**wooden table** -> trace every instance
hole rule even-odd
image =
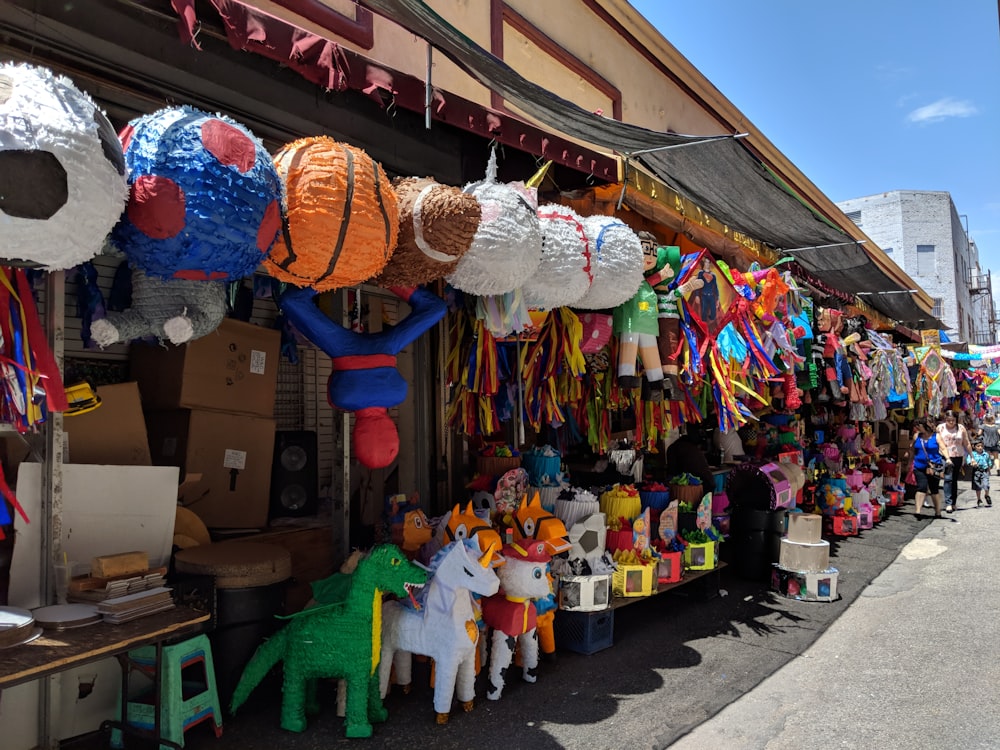
[[[106,722],[102,728],[116,727],[125,731],[137,731],[127,725],[128,681],[129,666],[127,656],[129,650],[153,644],[156,648],[156,666],[158,671],[164,642],[200,632],[209,618],[209,614],[182,605],[172,609],[119,625],[104,623],[62,631],[48,631],[32,642],[0,651],[0,690],[44,677],[50,676],[67,669],[110,657],[117,657],[122,669],[121,722]],[[160,679],[154,681],[155,718],[153,736],[160,739]],[[161,739],[161,744],[174,744]]]
[[[727,564],[720,561],[715,568],[707,570],[685,571],[681,580],[672,583],[658,584],[657,588],[648,596],[626,597],[612,597],[610,609],[617,609],[631,604],[648,600],[652,596],[667,592],[711,575],[717,576]]]
[[[0,690],[56,673],[77,666],[125,653],[140,646],[160,644],[172,638],[193,633],[201,629],[201,624],[208,621],[210,615],[182,606],[119,625],[100,623],[90,626],[62,631],[48,631],[32,642],[0,651]]]

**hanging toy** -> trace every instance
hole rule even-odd
[[[645,379],[644,384],[643,401],[662,402],[664,373],[657,344],[657,336],[659,332],[657,295],[652,285],[661,282],[665,274],[658,268],[657,238],[647,231],[638,234],[643,252],[644,277],[634,297],[614,309],[614,330],[620,340],[617,373],[619,385],[624,389],[633,389],[639,387],[640,379],[636,374],[636,358],[641,356]]]
[[[301,139],[285,146],[273,158],[286,192],[285,229],[264,265],[266,272],[278,280],[323,291],[358,285],[372,278],[383,270],[396,247],[399,224],[397,199],[389,180],[378,163],[362,150],[336,141],[326,135]]]
[[[643,279],[644,262],[642,245],[636,233],[620,220],[613,217],[599,215],[587,217],[582,222],[590,244],[591,260],[593,280],[587,293],[574,304],[575,308],[597,310],[615,308],[633,297]]]
[[[248,129],[231,119],[186,107],[166,108],[131,122],[120,135],[129,171],[130,198],[125,213],[112,234],[112,243],[125,254],[133,271],[132,309],[110,314],[92,325],[92,338],[101,347],[150,335],[178,344],[207,335],[216,329],[225,315],[225,281],[249,277],[267,255],[280,230],[281,184],[265,147]]]
[[[52,270],[69,269],[96,256],[123,209],[127,193],[125,161],[112,125],[93,101],[66,77],[54,75],[50,70],[27,65],[0,63],[0,258],[31,262]]]
[[[332,370],[328,384],[329,402],[337,408],[355,412],[353,442],[357,459],[368,468],[382,468],[391,464],[399,453],[399,436],[386,410],[403,402],[407,394],[407,383],[396,367],[396,357],[402,349],[417,339],[445,316],[446,307],[443,301],[425,289],[395,287],[390,290],[411,306],[411,313],[388,330],[370,334],[361,333],[340,326],[325,316],[313,302],[316,291],[308,289],[295,289],[284,294],[279,301],[280,308],[299,331],[332,358]]]
[[[447,279],[452,286],[470,294],[485,296],[503,294],[522,287],[537,271],[542,255],[541,231],[537,211],[537,195],[535,190],[520,183],[499,184],[496,180],[497,172],[495,149],[490,155],[485,180],[465,186],[464,192],[475,196],[481,207],[481,221],[470,248]]]
[[[412,286],[427,283],[444,277],[454,271],[458,263],[470,248],[481,219],[480,205],[474,196],[463,193],[460,189],[439,184],[430,178],[407,177],[394,180],[393,185],[398,200],[399,220],[399,233],[397,245],[388,263],[376,280],[379,285],[385,287],[396,285]]]
[[[583,227],[582,218],[570,208],[555,204],[546,204],[537,209],[542,235],[542,260],[536,272],[525,284],[522,290],[526,304],[533,308],[548,309],[573,305],[588,292],[593,276],[589,241]]]

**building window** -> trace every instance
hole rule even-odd
[[[917,261],[916,275],[926,275],[935,272],[935,256],[934,258],[935,249],[935,245],[916,245]]]
[[[860,227],[861,225],[861,211],[859,210],[857,211],[852,211],[845,214],[847,218]]]
[[[943,298],[933,297],[934,304],[932,314],[935,317],[940,319],[943,314]]]

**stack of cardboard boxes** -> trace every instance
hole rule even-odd
[[[258,529],[267,526],[270,482],[275,432],[274,409],[280,349],[280,332],[227,318],[217,331],[177,348],[134,344],[131,348],[131,371],[140,388],[153,465],[177,465],[182,471],[180,502],[198,515],[209,529]]]

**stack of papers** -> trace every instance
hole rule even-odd
[[[80,579],[71,584],[68,596],[68,601],[83,602],[99,602],[165,586],[165,569],[157,569],[144,574],[111,580],[97,579]]]
[[[137,592],[105,599],[97,603],[97,611],[103,615],[104,621],[113,624],[118,624],[173,608],[174,604],[170,589],[161,586]]]

